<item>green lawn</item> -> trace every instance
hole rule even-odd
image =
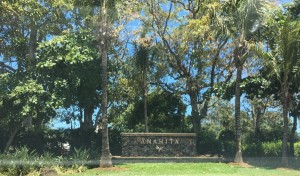
[[[254,167],[248,168],[237,166],[221,163],[165,163],[149,164],[143,163],[145,164],[132,164],[116,165],[113,169],[109,170],[101,170],[97,168],[88,170],[82,173],[74,174],[77,176],[102,175],[100,176],[133,176],[157,175],[161,175],[165,176],[168,175],[172,176],[176,175],[197,176],[195,175],[204,176],[238,176],[300,176],[300,170],[286,169],[276,169],[258,168]]]

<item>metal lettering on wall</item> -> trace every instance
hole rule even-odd
[[[196,135],[193,133],[122,133],[122,155],[125,156],[192,156],[196,154]]]
[[[176,139],[171,138],[159,139],[151,139],[141,138],[137,138],[135,142],[137,143],[135,144],[155,144],[153,145],[158,144],[179,144],[180,139],[174,138]],[[190,142],[192,142],[191,140]]]

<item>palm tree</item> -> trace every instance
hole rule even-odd
[[[101,61],[102,77],[101,75],[102,81],[102,100],[101,104],[102,118],[102,153],[100,163],[100,167],[111,167],[112,163],[109,145],[108,128],[107,106],[107,88],[108,90],[107,82],[108,84],[107,77],[107,71],[108,51],[109,41],[108,32],[109,26],[107,11],[107,6],[108,0],[104,0],[101,9],[101,20],[100,37],[101,35],[100,43],[101,41],[100,47],[101,55],[102,63]]]
[[[136,65],[139,71],[143,72],[142,73],[141,78],[142,76],[142,83],[143,99],[144,104],[143,106],[144,114],[144,118],[145,132],[148,133],[149,131],[148,125],[147,106],[148,85],[147,80],[148,66],[149,66],[148,62],[149,56],[149,52],[147,46],[143,46],[143,44],[139,46],[138,47],[136,53]]]
[[[225,5],[225,27],[234,44],[233,56],[236,69],[236,76],[235,99],[235,119],[236,141],[236,153],[235,157],[234,162],[239,163],[243,163],[242,153],[241,148],[241,130],[240,107],[240,102],[241,90],[240,86],[244,64],[247,58],[249,52],[250,46],[255,40],[255,34],[262,20],[263,13],[262,9],[268,4],[266,0],[235,0],[231,1],[227,1]]]
[[[287,150],[289,117],[290,106],[293,93],[291,89],[294,83],[299,88],[299,82],[300,54],[300,21],[293,21],[287,13],[286,15],[282,16],[280,20],[278,19],[271,18],[270,22],[271,26],[269,31],[272,36],[269,40],[269,44],[272,52],[261,52],[265,58],[266,64],[270,71],[269,75],[276,75],[280,85],[278,94],[282,105],[282,113],[284,121],[283,131],[282,148],[282,164],[286,166],[288,165]]]

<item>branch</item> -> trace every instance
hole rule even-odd
[[[180,4],[181,5],[182,5],[185,10],[189,10],[188,7],[186,7],[184,3],[180,1],[176,0],[171,0],[171,2]]]
[[[217,61],[219,58],[220,53],[222,48],[224,47],[228,40],[228,37],[226,37],[224,41],[221,43],[219,43],[218,48],[218,50],[214,57],[212,68],[211,75],[211,82],[210,87],[211,85],[211,90],[210,94],[214,93],[213,92],[214,83],[215,73],[215,69],[217,62]]]
[[[0,61],[0,69],[10,73],[14,73],[16,70],[12,67],[7,65],[3,62]]]
[[[180,91],[177,89],[173,87],[168,84],[163,82],[160,80],[156,81],[158,82],[150,82],[149,84],[161,87],[164,91],[166,91],[170,93],[176,93],[174,92],[181,94],[186,94],[186,91]]]
[[[168,13],[168,17],[166,19],[164,29],[162,34],[164,35],[166,32],[168,22],[171,14],[172,6],[173,3],[171,1],[170,7]]]
[[[170,63],[173,61],[169,60],[169,64],[174,68],[176,68],[178,72],[181,76],[186,75],[184,76],[188,76],[190,75],[188,71],[183,65],[179,56],[175,53],[170,45],[170,44],[165,37],[166,30],[165,29],[167,28],[169,18],[170,18],[171,9],[172,9],[170,5],[169,14],[163,27],[161,25],[158,21],[159,21],[153,10],[153,9],[150,8],[150,13],[153,17],[153,20],[158,29],[157,33],[162,40],[164,45],[170,53],[174,58],[176,62],[176,66]],[[148,6],[149,6],[153,8],[149,2],[147,2]],[[164,30],[162,31],[161,32],[162,27]]]

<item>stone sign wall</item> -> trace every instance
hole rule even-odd
[[[196,133],[122,133],[122,156],[166,156],[170,157],[185,156],[192,156],[196,155]]]

